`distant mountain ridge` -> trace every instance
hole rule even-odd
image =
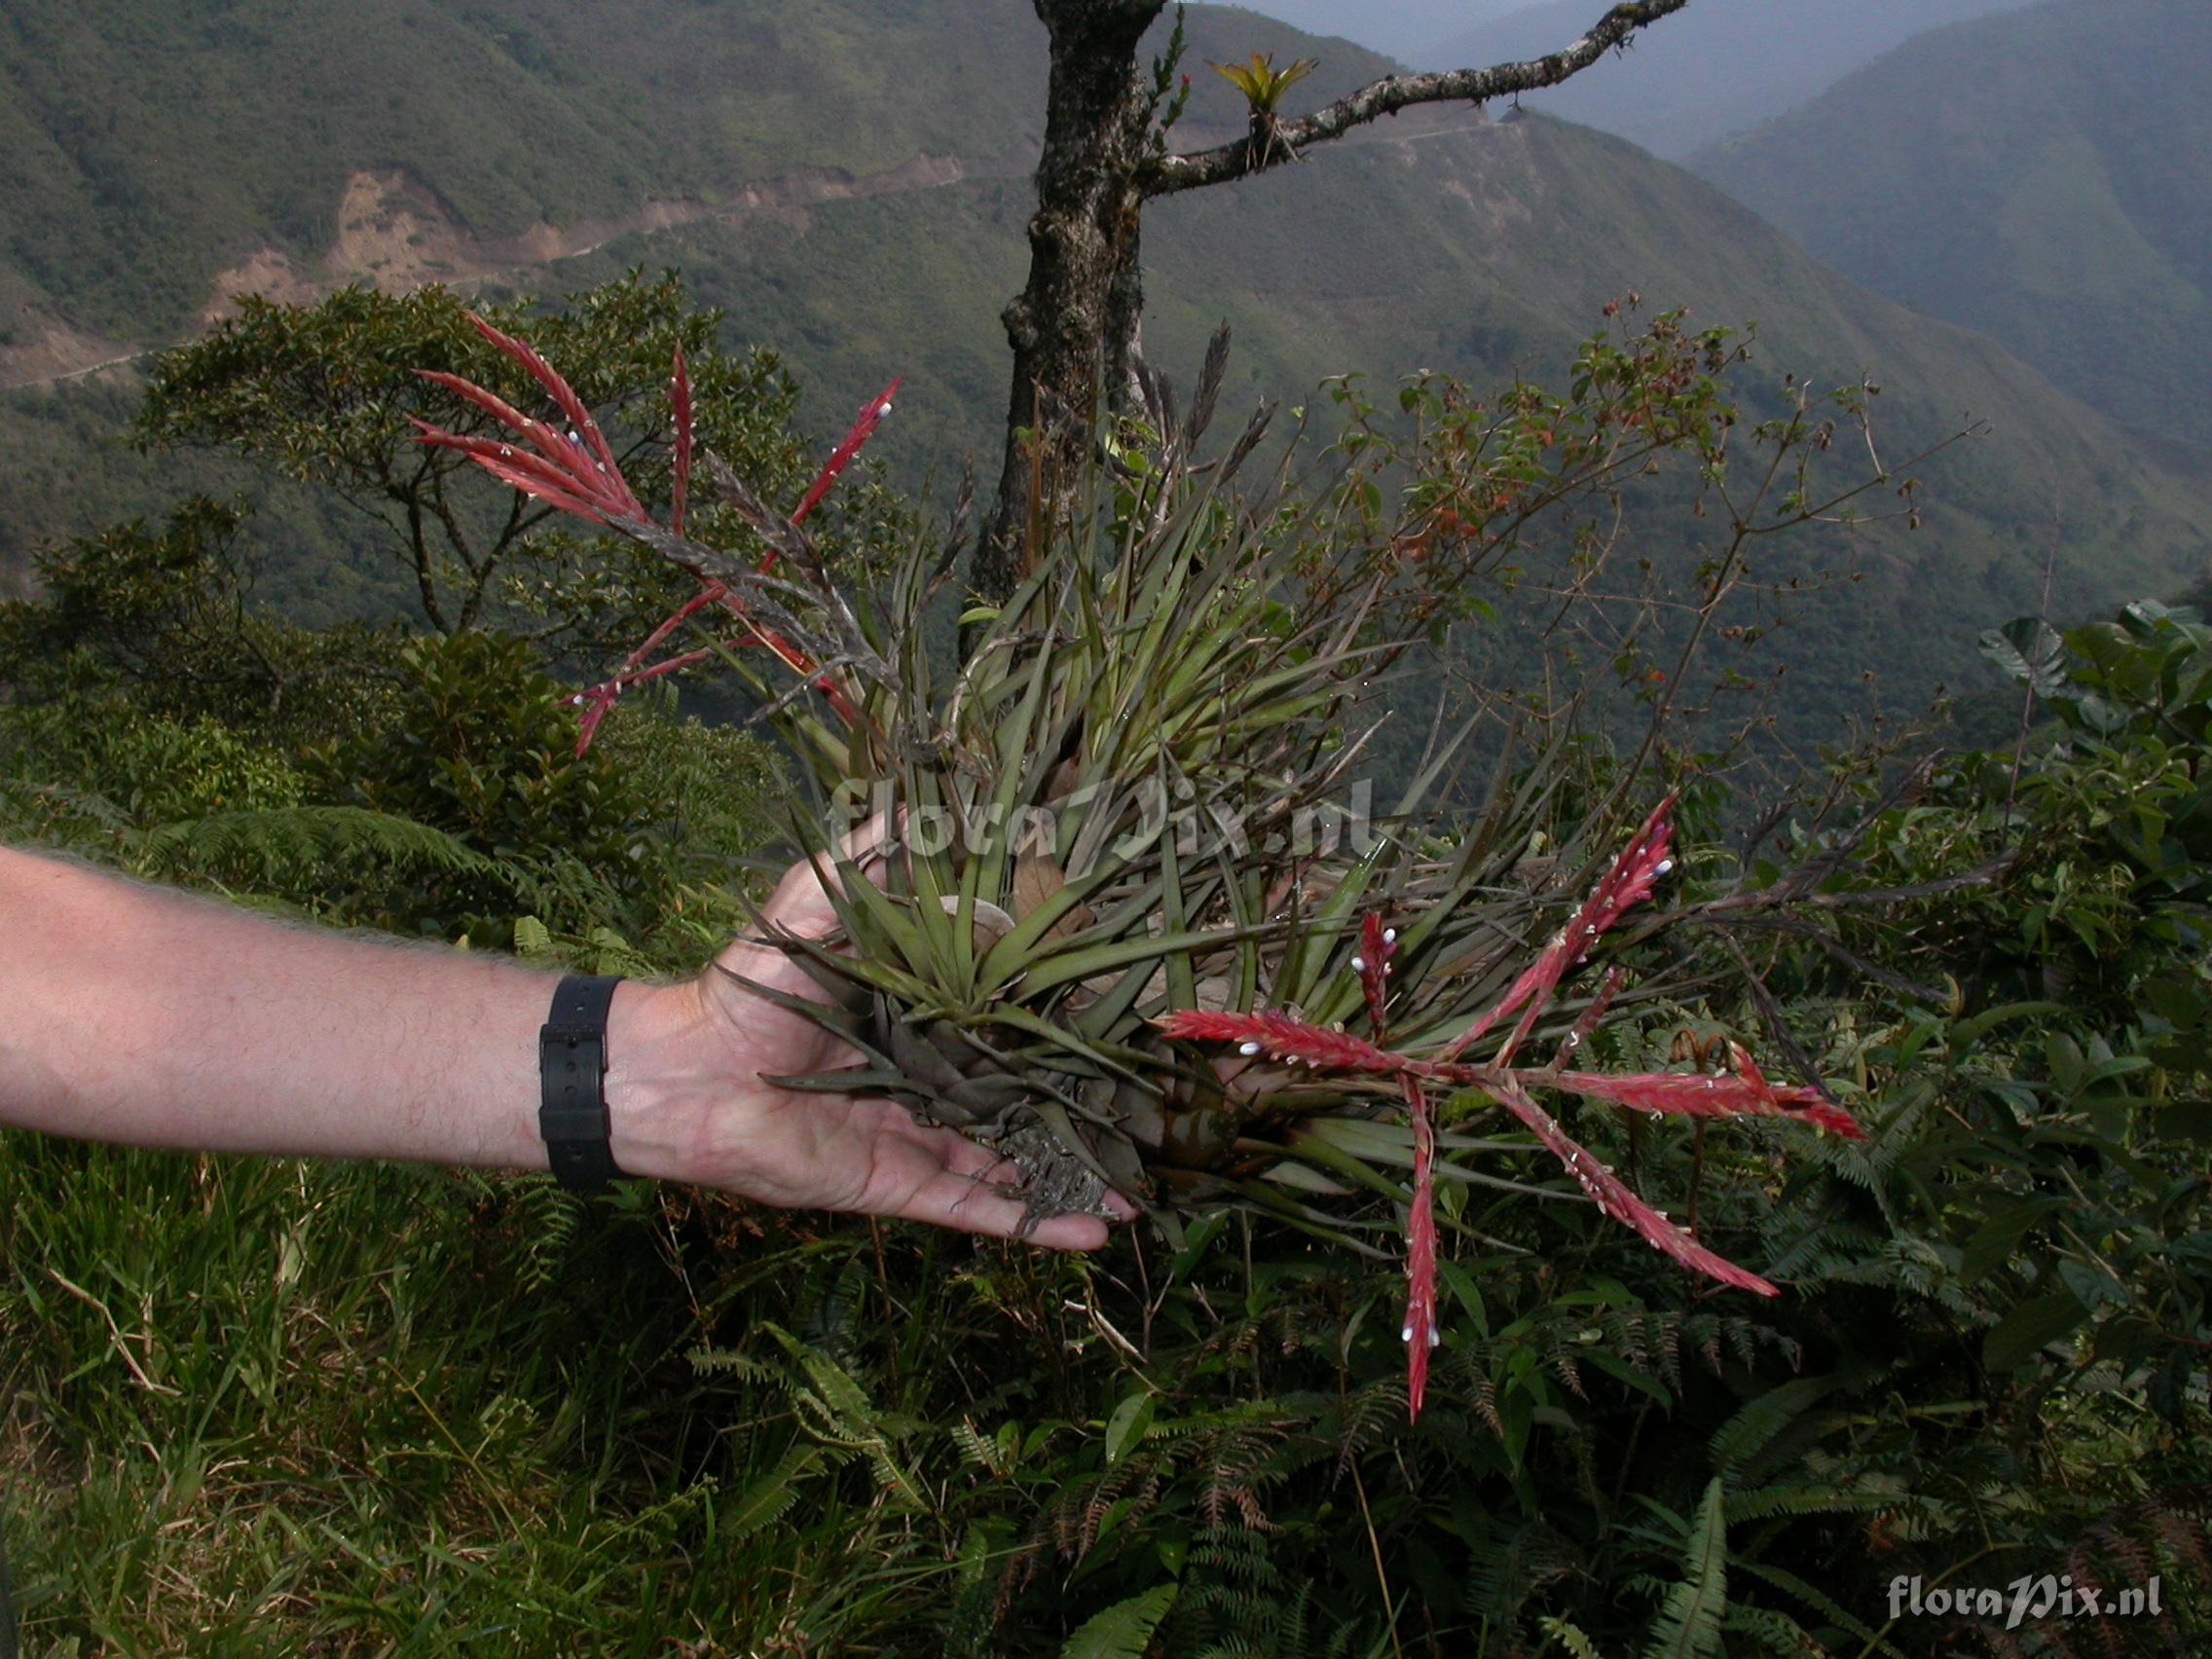
[[[762,0],[588,0],[551,12],[513,0],[373,0],[436,54],[370,43],[333,0],[244,0],[217,12],[209,87],[248,86],[313,53],[355,54],[329,143],[291,157],[242,129],[228,171],[216,147],[182,205],[162,200],[172,157],[85,141],[166,87],[170,22],[119,36],[111,75],[36,106],[53,129],[1,166],[18,179],[71,154],[77,186],[32,197],[0,230],[0,274],[70,324],[126,343],[193,323],[221,275],[252,262],[274,283],[329,279],[333,248],[393,261],[387,276],[495,245],[570,254],[483,278],[556,293],[642,265],[681,267],[700,298],[728,309],[733,335],[783,351],[825,430],[894,371],[908,375],[896,431],[870,452],[911,477],[991,449],[1007,389],[999,307],[1021,285],[1043,77],[1042,34],[1022,0],[842,0],[802,13]],[[1929,471],[1927,526],[1792,542],[1792,569],[1853,557],[1872,573],[1850,597],[1812,601],[1799,621],[1806,707],[1843,707],[1869,665],[1894,676],[1902,700],[1972,668],[1974,632],[2035,604],[2059,493],[2067,531],[2057,591],[2070,604],[2166,591],[2197,573],[2212,515],[2202,495],[2141,461],[2110,425],[1981,339],[1931,322],[1853,287],[1708,185],[1613,138],[1537,118],[1495,124],[1459,112],[1391,122],[1250,182],[1161,202],[1146,218],[1148,354],[1171,373],[1186,372],[1225,315],[1237,334],[1228,398],[1307,401],[1323,376],[1360,371],[1385,393],[1396,376],[1428,367],[1490,388],[1521,375],[1556,384],[1605,303],[1640,288],[1652,309],[1688,305],[1701,320],[1760,325],[1755,392],[1788,370],[1825,386],[1879,375],[1884,454],[1900,459],[1972,413],[1996,420],[1997,434]],[[175,492],[159,468],[98,448],[128,391],[97,375],[87,385],[0,395],[0,437],[18,460],[0,513],[0,574],[43,536],[89,529]],[[1192,8],[1188,138],[1237,129],[1241,106],[1203,63],[1263,52],[1322,58],[1300,101],[1315,103],[1390,67],[1384,58],[1232,8]],[[316,599],[324,532],[303,522],[272,542],[270,592]],[[583,251],[596,232],[651,203],[686,204]],[[862,24],[880,12],[906,30],[894,62]],[[1669,524],[1649,544],[1653,558],[1691,553],[1689,526]],[[54,41],[71,35],[60,0],[26,0]],[[756,95],[773,106],[773,143],[750,144]],[[0,87],[36,79],[22,58],[0,55]],[[774,180],[835,185],[753,203]],[[771,80],[802,64],[808,96],[778,93]],[[12,9],[0,52],[20,51],[23,17]],[[695,61],[671,69],[655,54],[684,42]],[[107,209],[115,200],[153,204],[133,222]],[[529,120],[505,132],[487,107]]]
[[[2194,0],[2049,0],[2030,11],[1935,31],[1883,57],[1802,108],[1695,159],[1695,167],[1857,280],[1926,313],[1985,330],[2077,396],[2144,430],[2212,446],[2212,9]]]
[[[1626,136],[1672,160],[1790,108],[1916,33],[1956,20],[2028,6],[2035,0],[1691,0],[1691,5],[1641,31],[1628,51],[1557,88],[1525,98],[1529,107]],[[1414,56],[1415,66],[1425,69],[1530,57],[1558,49],[1589,26],[1605,8],[1590,0],[1536,0],[1500,17],[1481,18],[1428,41]]]

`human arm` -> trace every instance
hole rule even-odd
[[[482,954],[403,945],[277,922],[194,897],[129,882],[66,862],[0,847],[0,1124],[129,1145],[269,1155],[381,1159],[524,1169],[547,1165],[537,1127],[537,1041],[557,977]],[[608,1014],[607,1092],[613,1158],[626,1174],[707,1184],[781,1206],[847,1209],[1010,1236],[1023,1225],[1024,1205],[992,1182],[992,1155],[948,1130],[922,1126],[893,1102],[784,1089],[761,1081],[843,1064],[828,1035],[713,970],[692,981],[621,984]],[[820,937],[830,912],[811,870],[800,866],[766,907],[774,926]],[[781,950],[739,942],[721,960],[735,975],[800,995],[818,994]],[[1094,1217],[1057,1216],[1035,1227],[1034,1243],[1083,1249],[1103,1241],[1106,1226]]]

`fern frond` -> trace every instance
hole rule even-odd
[[[558,1278],[587,1206],[579,1196],[558,1185],[550,1176],[543,1176],[511,1182],[508,1188],[520,1234],[520,1279],[532,1294],[541,1292]]]
[[[1739,1559],[1735,1564],[1738,1569],[1750,1573],[1782,1590],[1867,1645],[1867,1651],[1886,1655],[1888,1659],[1902,1659],[1900,1650],[1885,1640],[1878,1639],[1874,1631],[1824,1590],[1784,1568],[1756,1559]]]
[[[292,881],[318,868],[349,866],[365,860],[513,881],[506,866],[442,830],[404,817],[355,806],[304,805],[227,811],[157,826],[141,835],[132,860],[143,875],[166,879],[203,875],[236,877],[241,873],[259,882]]]
[[[1340,1425],[1337,1463],[1337,1477],[1341,1479],[1367,1449],[1387,1434],[1405,1409],[1406,1396],[1403,1378],[1386,1376],[1374,1380],[1354,1390],[1345,1405]]]
[[[1712,1659],[1719,1651],[1721,1623],[1727,1609],[1726,1583],[1727,1561],[1723,1481],[1716,1475],[1709,1484],[1686,1539],[1683,1579],[1670,1590],[1661,1608],[1643,1659]]]
[[[1577,1627],[1567,1621],[1547,1614],[1538,1621],[1539,1628],[1546,1637],[1555,1641],[1575,1659],[1602,1659],[1598,1649],[1588,1637]]]
[[[1755,1606],[1739,1606],[1731,1610],[1722,1627],[1729,1635],[1747,1635],[1759,1644],[1757,1651],[1774,1659],[1821,1659],[1826,1650],[1795,1621],[1774,1609]]]
[[[1896,1494],[1878,1492],[1855,1492],[1824,1487],[1777,1487],[1731,1493],[1726,1504],[1726,1518],[1730,1526],[1778,1516],[1833,1513],[1880,1513],[1896,1509],[1898,1501]]]
[[[799,1447],[787,1454],[775,1466],[749,1486],[728,1513],[719,1519],[718,1530],[730,1539],[740,1539],[774,1524],[798,1500],[800,1481],[823,1462],[822,1453],[814,1447]]]
[[[1716,1431],[1710,1442],[1714,1467],[1731,1488],[1737,1486],[1750,1465],[1793,1422],[1838,1386],[1836,1378],[1831,1376],[1796,1379],[1767,1390],[1747,1403]]]
[[[1171,1581],[1145,1591],[1098,1613],[1078,1629],[1061,1649],[1061,1659],[1145,1659],[1153,1637],[1175,1601],[1179,1586]]]
[[[702,1374],[726,1374],[746,1382],[777,1384],[783,1381],[783,1375],[777,1368],[736,1350],[712,1347],[700,1347],[691,1351],[689,1358],[694,1369]]]

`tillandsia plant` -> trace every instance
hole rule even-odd
[[[1606,966],[1589,991],[1567,988],[1624,914],[1648,902],[1673,866],[1672,796],[1607,857],[1614,830],[1600,813],[1533,857],[1562,771],[1541,766],[1450,834],[1419,815],[1450,760],[1443,743],[1390,812],[1378,812],[1358,763],[1374,728],[1361,712],[1396,647],[1368,637],[1394,560],[1347,549],[1316,601],[1294,507],[1229,495],[1267,424],[1264,412],[1217,461],[1193,461],[1220,387],[1227,341],[1217,339],[1187,418],[1159,379],[1142,377],[1145,444],[1114,448],[1115,486],[1088,519],[1057,529],[1008,604],[969,610],[970,649],[949,677],[933,664],[919,621],[949,577],[961,544],[912,549],[877,591],[846,596],[822,568],[802,522],[890,408],[889,392],[869,403],[793,514],[777,515],[693,444],[682,363],[671,384],[678,477],[671,524],[648,522],[578,399],[524,344],[485,329],[541,383],[563,419],[539,422],[461,383],[441,383],[512,431],[507,444],[424,430],[515,487],[653,548],[696,576],[700,592],[605,684],[581,694],[582,737],[623,688],[713,653],[749,682],[830,810],[795,823],[843,923],[839,941],[779,938],[827,996],[789,1004],[846,1040],[859,1063],[795,1085],[888,1095],[995,1150],[1014,1170],[1033,1216],[1102,1208],[1109,1190],[1143,1205],[1170,1231],[1188,1211],[1239,1203],[1381,1257],[1372,1234],[1407,1229],[1409,1411],[1419,1416],[1436,1323],[1437,1178],[1551,1196],[1548,1190],[1467,1169],[1462,1155],[1520,1150],[1441,1127],[1431,1108],[1500,1109],[1559,1160],[1591,1201],[1682,1266],[1739,1289],[1775,1293],[1635,1195],[1537,1101],[1559,1093],[1660,1116],[1790,1118],[1848,1136],[1858,1128],[1813,1088],[1772,1086],[1741,1048],[1725,1073],[1607,1075],[1573,1063],[1612,1007],[1661,994]],[[686,538],[683,506],[694,472],[735,508],[764,548],[751,560]],[[899,825],[897,847],[872,879],[833,830],[837,813]],[[734,637],[653,662],[677,626],[711,610],[734,621]],[[1572,918],[1522,968],[1519,943],[1567,908]],[[1364,1191],[1393,1200],[1382,1218],[1344,1201]]]
[[[1301,58],[1281,70],[1274,69],[1272,54],[1254,52],[1245,64],[1208,63],[1210,68],[1246,97],[1250,132],[1248,165],[1256,168],[1267,166],[1279,145],[1280,105],[1289,90],[1318,67],[1316,58]]]

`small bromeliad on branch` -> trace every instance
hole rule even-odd
[[[1254,52],[1244,65],[1209,62],[1208,67],[1237,90],[1247,101],[1250,127],[1250,142],[1255,152],[1250,164],[1253,171],[1263,170],[1272,159],[1269,153],[1277,145],[1281,100],[1290,89],[1317,68],[1317,59],[1301,58],[1279,71],[1273,67],[1272,55]]]
[[[1148,381],[1161,457],[1121,481],[1122,509],[1098,513],[1003,605],[970,610],[979,640],[944,685],[917,626],[957,552],[915,548],[879,591],[846,595],[830,581],[802,523],[889,409],[889,390],[869,403],[792,515],[774,514],[692,442],[689,388],[676,366],[677,507],[666,530],[647,521],[585,409],[527,346],[485,330],[545,386],[566,430],[447,378],[439,384],[503,424],[520,445],[424,431],[514,487],[638,540],[691,572],[702,588],[608,683],[582,695],[585,735],[620,689],[712,653],[749,683],[828,799],[898,814],[907,828],[879,885],[837,851],[836,825],[798,818],[793,830],[822,864],[843,940],[778,940],[830,994],[826,1001],[779,1000],[840,1036],[859,1062],[792,1085],[890,1096],[997,1151],[1017,1172],[1033,1215],[1102,1208],[1109,1190],[1147,1206],[1165,1229],[1191,1211],[1238,1204],[1381,1256],[1359,1234],[1398,1226],[1341,1202],[1366,1187],[1406,1203],[1408,1409],[1418,1418],[1437,1342],[1438,1168],[1477,1145],[1439,1127],[1431,1106],[1502,1109],[1561,1162],[1585,1197],[1678,1264],[1734,1288],[1775,1294],[1636,1196],[1538,1102],[1560,1093],[1659,1117],[1783,1117],[1854,1137],[1857,1125],[1812,1088],[1773,1087],[1740,1048],[1728,1075],[1605,1074],[1572,1064],[1611,1009],[1623,976],[1610,965],[1579,1008],[1562,1008],[1563,987],[1673,868],[1671,795],[1606,859],[1615,830],[1602,814],[1566,833],[1546,819],[1547,860],[1524,862],[1549,789],[1506,790],[1456,834],[1424,828],[1417,810],[1438,761],[1385,817],[1347,808],[1365,689],[1397,647],[1366,641],[1362,623],[1393,566],[1388,548],[1342,551],[1315,594],[1310,550],[1276,535],[1280,518],[1224,494],[1265,424],[1256,421],[1218,462],[1191,464],[1227,355],[1219,342],[1186,421]],[[689,538],[685,505],[695,470],[766,547],[750,561]],[[713,608],[737,618],[740,639],[647,663],[679,626]],[[1517,974],[1512,944],[1586,881],[1568,919]],[[765,647],[788,678],[760,674],[746,642]],[[1542,1066],[1524,1059],[1541,1031],[1556,1057]],[[1410,1190],[1381,1172],[1377,1160],[1412,1169]]]

